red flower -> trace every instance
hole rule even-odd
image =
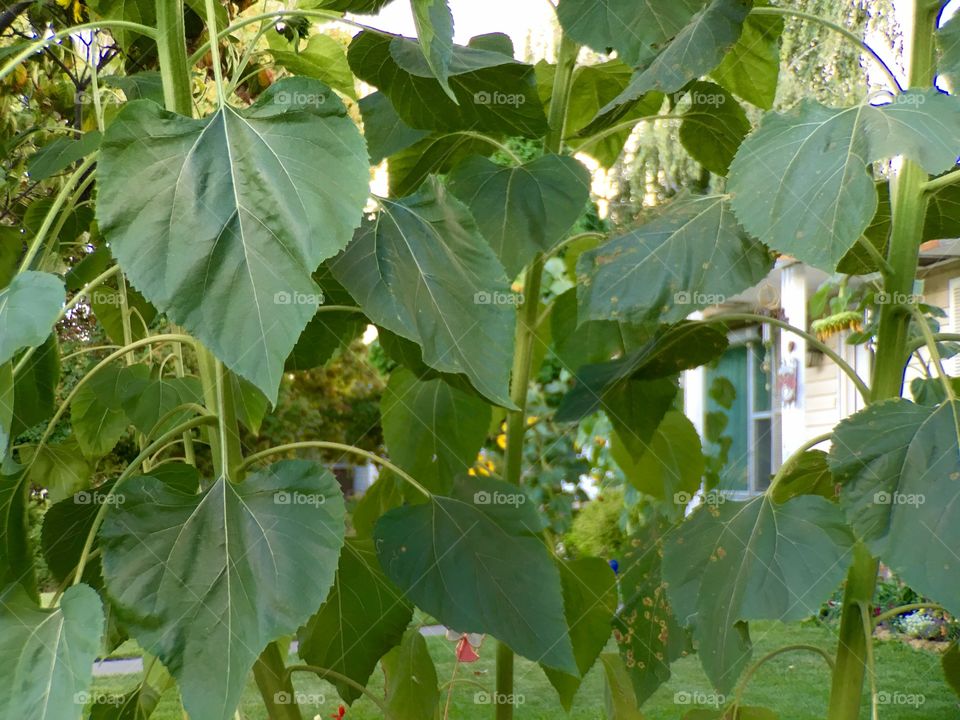
[[[338,706],[338,711],[330,716],[334,720],[342,720],[344,717],[346,712],[346,708],[342,705]]]

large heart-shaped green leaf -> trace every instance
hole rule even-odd
[[[691,649],[690,637],[674,616],[667,597],[666,587],[662,577],[663,537],[674,528],[664,521],[660,520],[651,522],[630,539],[629,547],[619,560],[622,603],[614,620],[614,635],[636,696],[641,703],[647,700],[653,692],[671,677],[671,664]]]
[[[450,496],[432,496],[427,503],[392,509],[380,518],[375,527],[375,539],[381,567],[417,606],[457,631],[487,633],[508,644],[514,651],[542,664],[576,676],[579,672],[568,634],[559,574],[543,541],[536,535],[542,528],[542,518],[521,489],[506,483],[478,477],[460,477]]]
[[[358,103],[363,121],[364,133],[368,147],[371,163],[378,164],[388,157],[407,148],[426,137],[429,133],[423,130],[417,130],[410,127],[400,118],[389,99],[384,93],[378,91],[364,97]]]
[[[348,248],[330,264],[332,272],[358,302],[371,321],[421,345],[424,363],[441,371],[465,374],[480,393],[499,404],[510,407],[508,384],[512,354],[516,296],[510,290],[501,264],[479,233],[468,211],[435,180],[412,196],[398,200],[380,199],[380,212],[372,219],[366,219]]]
[[[544,672],[557,692],[564,709],[569,712],[583,678],[591,668],[610,639],[612,619],[618,604],[616,577],[607,562],[599,558],[585,557],[559,563],[562,591],[570,638],[579,673],[575,676],[544,666]]]
[[[703,7],[706,0],[679,0],[675,2],[638,2],[634,0],[560,0],[557,6],[557,17],[565,33],[580,43],[585,44],[600,53],[605,53],[612,48],[616,50],[620,60],[629,65],[636,66],[648,61],[656,54],[656,50],[682,30]]]
[[[76,139],[63,136],[59,137],[39,148],[37,152],[28,159],[27,169],[32,181],[39,181],[44,180],[69,167],[74,163],[97,150],[102,134],[98,131],[90,131]]]
[[[28,514],[30,510],[30,485],[26,482],[21,468],[7,458],[0,473],[0,580],[4,583],[19,583],[29,590],[30,594],[36,594],[36,576],[34,562],[35,556],[30,537],[33,531]]]
[[[745,229],[772,247],[822,269],[832,271],[869,226],[879,204],[874,182],[867,168],[868,163],[902,153],[922,164],[929,173],[943,172],[953,166],[960,151],[960,99],[929,91],[910,91],[896,97],[896,101],[882,106],[861,105],[834,110],[807,99],[785,114],[767,113],[758,129],[742,144],[730,169],[729,187],[734,211]]]
[[[145,649],[158,657],[178,680],[186,711],[195,717],[225,720],[232,718],[254,661],[269,642],[296,631],[323,602],[333,581],[344,533],[344,505],[338,484],[329,473],[313,462],[284,460],[235,484],[220,477],[201,495],[178,492],[155,477],[134,478],[117,489],[119,502],[109,510],[100,532],[103,573],[112,604],[125,627]]]
[[[303,47],[295,48],[293,44],[286,44],[282,35],[271,35],[270,39],[271,43],[270,52],[276,64],[285,68],[293,74],[317,79],[351,98],[356,98],[355,81],[347,61],[345,47],[340,41],[330,35],[318,33],[311,36]],[[295,42],[300,42],[297,35]]]
[[[320,292],[310,275],[320,263],[346,246],[368,194],[369,173],[363,139],[340,100],[322,82],[292,77],[273,84],[250,108],[239,110],[226,106],[201,121],[173,114],[146,100],[125,105],[105,134],[101,149],[98,212],[99,225],[130,282],[171,319],[194,334],[234,371],[250,380],[275,402],[285,359],[319,304]],[[150,192],[130,194],[130,187],[150,188]]]
[[[708,4],[691,17],[688,23],[671,37],[659,54],[639,69],[625,90],[600,111],[600,115],[615,112],[617,108],[634,101],[653,90],[669,93],[679,90],[691,80],[700,77],[716,67],[740,37],[743,25],[752,6],[752,0],[711,0]]]
[[[386,701],[385,720],[420,720],[437,717],[440,695],[436,669],[425,640],[417,628],[412,628],[404,634],[401,644],[389,652],[383,659]]]
[[[454,48],[453,44],[454,22],[447,0],[411,0],[411,4],[419,42],[426,61],[434,76],[451,99],[457,99],[449,85],[450,64],[453,58]]]
[[[629,233],[582,254],[577,265],[579,309],[582,319],[620,319],[640,322],[657,319],[668,322],[682,319],[692,312],[717,303],[760,282],[772,267],[773,259],[764,245],[745,233],[734,216],[727,201],[721,196],[686,196],[673,201],[655,218]]]
[[[99,597],[90,587],[80,584],[66,590],[57,609],[44,609],[37,606],[19,585],[8,585],[0,594],[0,665],[4,670],[4,681],[0,686],[0,717],[37,720],[80,720],[85,708],[82,699],[91,685],[93,663],[99,653],[104,623],[104,615]]]
[[[12,420],[11,436],[16,437],[24,431],[49,418],[53,413],[57,402],[56,393],[60,377],[60,359],[59,344],[55,333],[51,333],[29,358],[14,378],[14,414]]]
[[[310,664],[335,671],[365,686],[381,657],[392,648],[398,645],[412,617],[412,608],[396,587],[383,573],[377,560],[372,540],[348,539],[341,554],[335,582],[328,598],[320,609],[299,632],[299,656]],[[351,683],[333,681],[340,696],[349,705],[362,695]]]
[[[12,439],[11,433],[13,425],[14,407],[15,402],[14,395],[14,380],[12,363],[7,362],[0,365],[0,464],[6,457],[8,448]]]
[[[678,619],[685,624],[693,622],[700,660],[709,679],[722,692],[730,691],[752,654],[746,621],[765,619],[795,621],[817,613],[822,602],[841,581],[851,558],[854,539],[839,507],[819,496],[800,496],[782,505],[773,503],[766,494],[744,502],[715,502],[694,512],[666,541],[663,562],[663,575],[671,603]]]
[[[715,69],[710,72],[711,76],[726,89],[746,101],[766,110],[771,109],[775,100],[780,68],[780,39],[784,26],[783,16],[750,14],[744,22],[740,38]],[[761,3],[755,2],[755,7]]]
[[[64,283],[57,277],[46,272],[26,271],[15,276],[9,285],[0,291],[0,363],[8,362],[21,348],[39,346],[49,336],[65,301]]]
[[[103,368],[93,375],[88,376],[84,383],[77,391],[71,404],[71,423],[75,437],[84,455],[90,458],[99,458],[109,453],[121,438],[130,423],[122,405],[131,385],[140,388],[140,381],[148,381],[150,369],[142,364],[127,366],[113,364]]]
[[[956,92],[958,79],[960,79],[960,16],[955,14],[938,29],[937,39],[940,50],[940,57],[938,67],[938,72],[942,78],[952,84],[951,92]]]
[[[654,432],[645,441],[641,435],[634,440],[644,450],[640,454],[628,448],[618,431],[611,440],[611,454],[628,480],[637,490],[663,501],[669,515],[682,511],[688,503],[690,498],[700,487],[705,466],[700,437],[692,423],[682,412],[671,410],[665,414]]]
[[[398,368],[392,373],[381,402],[381,411],[384,440],[392,460],[433,492],[444,493],[449,491],[455,477],[466,470],[474,461],[487,435],[491,417],[491,408],[483,399],[447,384],[443,379],[419,379],[407,368]]]
[[[488,142],[470,135],[440,133],[422,139],[390,156],[388,160],[389,188],[391,196],[400,197],[414,193],[431,174],[442,174],[448,172],[468,157],[475,155],[491,154],[495,148]]]
[[[960,540],[960,514],[957,509],[957,500],[960,495],[960,402],[953,400],[936,407],[917,405],[901,398],[870,406],[842,422],[836,429],[829,459],[830,468],[841,487],[841,502],[856,533],[872,551],[921,594],[934,598],[953,612],[960,612],[960,569],[955,550]]]
[[[483,157],[473,157],[460,164],[448,178],[449,190],[468,206],[481,232],[491,245],[503,264],[509,278],[515,277],[537,253],[549,251],[566,233],[583,212],[589,196],[590,174],[580,162],[571,157],[549,154],[517,167],[502,167]]]
[[[453,45],[446,78],[457,102],[451,99],[427,62],[418,42],[402,37],[364,30],[355,37],[348,51],[348,61],[358,78],[375,86],[389,97],[399,116],[412,128],[449,132],[472,130],[535,137],[541,137],[547,130],[546,118],[537,94],[533,68],[497,51]]]
[[[713,83],[699,81],[689,85],[690,106],[684,111],[679,133],[679,138],[684,147],[696,161],[711,172],[725,176],[738,148],[751,129],[746,113],[734,97],[721,87]]]
[[[607,362],[583,366],[577,373],[577,384],[563,399],[557,413],[557,419],[562,422],[578,420],[608,404],[609,400],[622,392],[628,380],[656,380],[673,376],[684,370],[700,366],[719,356],[728,346],[726,335],[716,328],[704,323],[682,322],[660,328],[652,339],[622,357]],[[657,418],[653,427],[660,422]]]

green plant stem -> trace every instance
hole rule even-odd
[[[519,485],[522,475],[523,446],[526,429],[526,412],[529,381],[538,321],[542,276],[545,260],[542,253],[538,253],[530,263],[525,274],[523,290],[524,299],[518,313],[511,383],[511,400],[516,409],[508,410],[506,421],[506,448],[504,480]],[[559,153],[562,145],[571,83],[580,46],[564,34],[560,43],[548,120],[549,129],[544,141],[544,153]],[[514,653],[506,644],[498,641],[496,655],[496,692],[498,697],[513,696]],[[513,720],[513,703],[504,702],[494,704],[496,720]]]
[[[270,456],[306,448],[336,450],[361,456],[388,469],[403,479],[428,498],[432,497],[432,493],[407,473],[389,461],[373,453],[354,446],[340,443],[323,441],[302,441],[273,447],[250,455],[240,464],[239,469],[243,471],[256,462]]]
[[[786,461],[782,463],[779,469],[773,478],[765,494],[772,497],[773,492],[778,484],[790,471],[794,462],[799,459],[801,455],[815,446],[831,439],[833,435],[832,431],[814,437],[805,442],[794,451]]]
[[[960,170],[954,170],[935,178],[931,179],[923,183],[922,190],[926,193],[931,194],[947,186],[960,182]]]
[[[779,319],[763,315],[751,313],[721,313],[704,319],[699,322],[709,323],[729,321],[742,321],[764,323],[786,330],[803,338],[810,345],[816,348],[834,362],[851,380],[864,400],[869,400],[871,393],[870,389],[851,366],[847,363],[834,351],[811,334]]]
[[[89,558],[95,536],[110,506],[107,498],[116,494],[121,485],[135,473],[143,461],[173,438],[194,428],[216,423],[216,418],[209,416],[204,416],[191,419],[178,425],[162,435],[140,452],[138,456],[131,461],[120,475],[101,503],[87,536],[74,574],[73,585],[78,584],[81,580],[85,566]]]
[[[294,688],[288,671],[284,663],[284,659],[276,642],[271,642],[266,647],[256,661],[253,668],[254,678],[265,705],[270,720],[302,720],[302,716],[295,700]],[[286,694],[290,702],[278,702],[278,694]]]
[[[517,165],[521,165],[523,162],[508,146],[485,134],[473,131],[455,131],[444,134],[439,138],[461,136],[468,137],[482,141],[496,148],[505,154]]]
[[[927,609],[946,612],[946,610],[943,606],[933,603],[918,602],[896,607],[883,612],[873,618],[873,626],[876,627],[885,622],[901,615],[919,610]]]
[[[916,306],[911,306],[909,309],[921,331],[935,368],[938,377],[944,389],[947,399],[952,402],[956,400],[956,396],[951,379],[944,370],[941,357],[934,334],[927,323],[925,317]]]
[[[876,586],[878,562],[862,543],[854,547],[854,558],[848,573],[843,600],[836,659],[828,710],[828,720],[858,720],[864,678],[869,666],[871,639],[866,632],[861,613],[869,613]],[[887,260],[893,270],[884,279],[884,290],[893,297],[910,295],[916,273],[927,202],[924,186],[928,179],[922,169],[912,161],[902,157],[900,171],[891,183],[891,202],[893,215]],[[900,306],[892,304],[881,307],[871,401],[901,396],[905,367],[911,352],[908,347],[909,313]],[[934,75],[934,38],[939,4],[933,0],[913,0],[911,51],[908,64],[908,87],[931,87]]]
[[[142,339],[132,343],[110,354],[91,369],[78,381],[58,407],[45,429],[38,442],[36,451],[26,469],[29,470],[44,447],[75,396],[84,385],[96,374],[115,360],[141,347],[159,343],[176,342],[184,342],[193,345],[195,340],[189,336],[172,335],[158,335]]]
[[[218,102],[221,107],[226,104],[225,88],[222,75],[219,41],[220,36],[217,31],[216,14],[216,0],[205,0],[206,20],[209,37],[217,38],[217,42],[211,42],[210,45],[211,58],[217,92]]]
[[[193,63],[187,61],[184,21],[184,0],[156,0],[157,31],[156,38],[165,106],[167,110],[191,117],[193,105],[189,69]]]
[[[886,76],[893,88],[900,92],[902,89],[895,75],[887,64],[872,47],[854,33],[840,25],[817,15],[800,11],[784,8],[766,7],[755,7],[751,10],[751,14],[760,15],[774,15],[795,17],[817,23],[836,32],[855,45],[873,59]]]
[[[288,667],[286,671],[288,675],[294,672],[309,672],[315,674],[322,679],[329,681],[331,680],[349,685],[363,694],[375,704],[382,712],[386,713],[387,709],[386,705],[383,700],[374,693],[361,684],[349,677],[333,670],[310,665],[294,665]]]
[[[29,269],[39,250],[43,247],[49,233],[65,204],[73,192],[74,187],[84,176],[97,159],[94,155],[85,159],[80,165],[69,177],[64,185],[60,190],[47,213],[41,226],[37,232],[20,264],[18,272],[23,272]]]
[[[834,661],[829,652],[817,646],[809,644],[790,644],[769,652],[750,666],[739,682],[735,691],[733,707],[738,708],[744,691],[755,673],[765,664],[780,655],[790,652],[810,652],[821,656],[831,671],[834,671]]]

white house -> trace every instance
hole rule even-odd
[[[727,377],[738,392],[731,410],[724,410],[729,420],[725,433],[733,440],[721,488],[736,495],[762,492],[784,459],[805,442],[831,430],[839,421],[865,406],[852,380],[831,361],[796,334],[767,325],[747,323],[729,333],[730,347],[714,366],[687,371],[683,378],[685,410],[704,438],[706,413],[721,409],[708,393],[715,376]],[[766,279],[754,288],[700,314],[705,317],[720,312],[775,314],[792,325],[809,332],[808,301],[828,277],[824,272],[782,256]],[[942,240],[925,243],[921,249],[920,269],[915,289],[925,303],[941,307],[948,314],[941,327],[943,332],[960,332],[960,240]],[[825,340],[869,385],[873,355],[870,345],[851,345],[846,342],[849,332],[844,331]],[[908,368],[904,396],[910,398],[909,380],[923,372],[915,361]],[[960,357],[945,361],[945,369],[952,375],[960,375]]]

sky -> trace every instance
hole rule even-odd
[[[449,0],[455,24],[455,42],[465,44],[472,36],[494,32],[503,32],[511,36],[516,44],[524,38],[530,29],[548,30],[551,26],[554,12],[547,0]],[[409,2],[394,2],[382,10],[371,25],[391,32],[412,36],[416,35]]]

